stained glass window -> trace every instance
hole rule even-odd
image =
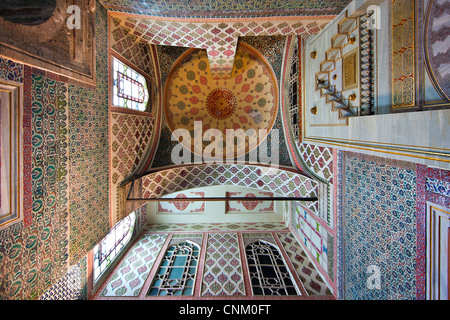
[[[195,278],[198,262],[200,249],[198,245],[189,241],[185,241],[178,244],[172,245],[166,252],[158,271],[148,292],[148,295],[153,296],[170,296],[193,295],[194,292]]]
[[[146,78],[116,58],[113,58],[113,105],[116,106],[128,108],[141,111],[146,111],[149,98],[149,93]]]
[[[135,214],[133,211],[131,214],[116,224],[102,241],[94,247],[94,268],[93,266],[94,282],[95,282],[111,264],[120,252],[130,240],[133,233],[135,222]]]
[[[259,240],[246,245],[246,253],[251,283],[254,295],[262,295],[266,296],[271,295],[300,295],[297,287],[292,279],[290,272],[284,261],[283,257],[275,246],[262,240]]]

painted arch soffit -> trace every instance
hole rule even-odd
[[[215,186],[234,186],[245,187],[270,192],[276,195],[288,197],[319,197],[319,187],[317,182],[307,177],[300,173],[283,169],[272,168],[259,165],[227,164],[206,164],[200,165],[182,166],[158,171],[150,173],[132,180],[126,184],[122,184],[120,188],[119,207],[121,216],[126,216],[131,212],[147,203],[146,199],[155,199],[171,193],[202,187]],[[316,202],[311,202],[314,207]],[[307,206],[309,202],[304,202]]]
[[[216,164],[208,165],[201,165],[183,166],[150,173],[141,177],[139,183],[133,188],[141,188],[132,192],[131,197],[152,198],[156,198],[170,193],[202,187],[224,185],[233,186],[239,186],[271,192],[280,196],[303,197],[314,197],[318,195],[318,183],[315,181],[299,173],[283,169],[278,169],[256,165],[222,164]]]
[[[310,15],[286,17],[281,16],[273,17],[264,17],[240,19],[236,18],[225,19],[219,18],[189,19],[183,18],[148,16],[122,12],[110,12],[110,15],[117,19],[123,27],[136,37],[136,41],[150,44],[205,49],[207,52],[209,67],[215,79],[226,79],[231,77],[238,43],[238,38],[244,36],[276,36],[316,34],[336,16],[332,15]]]
[[[226,1],[222,0],[214,1],[169,0],[158,0],[149,2],[144,0],[99,0],[106,9],[113,11],[125,12],[163,17],[196,18],[208,18],[220,16],[226,18],[270,17],[283,15],[290,16],[329,15],[336,15],[350,3],[350,0],[313,1],[299,0],[292,1],[280,0],[239,1],[238,0]]]

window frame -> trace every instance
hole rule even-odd
[[[198,267],[201,255],[201,246],[194,242],[189,240],[183,240],[169,245],[162,258],[159,266],[151,282],[146,294],[147,297],[157,297],[194,296],[197,277]],[[178,257],[182,257],[187,256],[183,266],[175,264]],[[171,278],[172,273],[177,273],[178,269],[182,269],[182,278]],[[174,282],[180,286],[177,288],[165,287],[170,282]],[[193,249],[191,253],[186,255],[181,251],[184,250],[189,246]],[[185,292],[186,290],[190,291],[187,295]],[[188,281],[191,285],[186,286]],[[172,291],[168,294],[170,290],[174,290],[174,294]],[[165,285],[161,289],[161,284]],[[191,264],[195,261],[195,265]],[[154,285],[159,282],[160,284]],[[182,282],[182,284],[177,283]]]
[[[93,247],[93,254],[92,273],[94,286],[99,283],[101,283],[101,279],[114,264],[125,250],[124,250],[131,241],[136,230],[136,215],[134,211],[132,213],[114,225],[114,226],[104,238],[97,244]],[[126,220],[129,220],[129,227],[124,233],[124,229],[120,229],[120,236],[116,238],[118,229],[125,226]],[[111,247],[111,238],[114,237],[113,245]]]
[[[111,54],[111,64],[110,68],[111,76],[111,94],[110,103],[111,107],[126,110],[131,110],[135,112],[151,113],[152,105],[154,102],[154,84],[151,78],[149,78],[146,74],[136,67],[117,55]],[[138,83],[144,88],[146,95],[145,108],[131,107],[135,104],[144,104],[137,101],[140,98],[133,97],[129,99],[120,96],[119,88],[120,90],[118,75],[121,74],[133,81]],[[131,75],[116,69],[116,63],[122,65],[126,71],[130,71]],[[141,78],[146,83],[142,83],[134,78],[133,75]],[[119,103],[126,100],[125,104]],[[132,106],[128,106],[129,103]]]
[[[293,136],[296,141],[300,139],[300,130],[301,132],[300,123],[300,95],[301,93],[299,89],[300,62],[298,55],[298,45],[294,45],[293,48],[288,74],[288,92],[287,103],[288,107],[287,110],[289,122],[291,126]]]
[[[300,296],[302,295],[300,290],[289,266],[286,262],[280,249],[275,245],[265,240],[259,239],[246,244],[244,248],[245,255],[249,277],[249,282],[253,296]],[[270,253],[261,253],[261,255],[269,255],[269,257],[272,262],[278,260],[277,264],[260,263],[260,260],[258,256],[250,256],[248,252],[253,250],[249,248],[251,246],[256,246],[256,248],[253,252],[260,249],[259,246],[265,246],[266,248],[270,248]],[[276,274],[276,281],[282,280],[278,286],[270,283],[269,278],[265,278],[263,268],[267,269],[267,267],[271,267],[279,274]],[[270,291],[276,288],[276,292],[272,292],[272,294],[265,294],[266,289]],[[278,294],[279,290],[284,290],[284,294]],[[286,278],[290,281],[291,284],[286,284]],[[290,293],[293,289],[296,293]],[[280,271],[281,268],[285,269],[284,271]],[[250,260],[255,261],[252,264]],[[261,293],[255,292],[256,291],[261,291]]]

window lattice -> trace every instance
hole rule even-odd
[[[298,92],[299,86],[299,80],[298,82],[299,72],[298,50],[297,46],[294,46],[292,54],[292,58],[290,71],[289,76],[289,98],[288,111],[292,129],[295,140],[299,139],[299,90]]]
[[[113,60],[113,105],[116,106],[128,108],[141,111],[146,111],[149,98],[149,93],[146,78],[128,66],[115,58]]]
[[[254,295],[263,295],[267,296],[274,295],[299,295],[298,289],[291,277],[290,271],[284,262],[282,256],[275,246],[260,240],[246,245],[246,253],[251,283]]]
[[[154,296],[168,296],[193,295],[196,271],[199,257],[199,246],[189,241],[187,241],[173,245],[168,249],[165,255],[157,273],[149,290],[147,295]]]
[[[109,267],[119,253],[130,240],[133,233],[135,222],[135,214],[133,211],[131,214],[116,224],[102,241],[94,247],[94,265],[93,269],[94,277],[94,282],[99,279],[100,275]]]

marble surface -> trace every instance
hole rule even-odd
[[[325,58],[325,52],[330,46],[330,40],[337,32],[337,24],[345,16],[344,11],[316,36],[307,39],[305,48],[304,63],[306,67],[303,80],[305,96],[303,103],[303,141],[344,150],[351,150],[362,153],[381,156],[443,168],[450,168],[450,134],[448,127],[450,120],[450,110],[429,110],[421,112],[386,113],[391,104],[390,67],[391,40],[386,27],[377,31],[377,87],[378,115],[350,117],[347,121],[339,119],[337,114],[315,88],[315,76]],[[349,16],[359,13],[370,1],[365,2],[351,2],[347,8]],[[386,12],[385,19],[389,14],[387,1],[380,4],[380,9]],[[311,59],[309,55],[313,50],[317,50],[317,59]],[[317,115],[312,114],[309,109],[317,105]],[[348,50],[353,49],[348,45]],[[357,7],[361,3],[361,8]]]

